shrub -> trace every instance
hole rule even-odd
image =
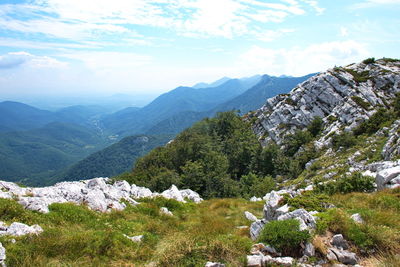
[[[377,112],[373,114],[370,118],[361,123],[358,127],[354,129],[354,133],[355,135],[368,134],[373,134],[375,133],[384,126],[391,123],[394,117],[392,113],[386,109],[380,108]]]
[[[364,60],[363,61],[364,64],[371,64],[375,63],[375,58],[373,57],[369,58],[368,58]]]
[[[369,77],[369,71],[365,71],[358,73],[357,71],[350,69],[345,69],[345,71],[346,71],[352,75],[355,81],[359,83],[368,81]]]
[[[318,116],[316,116],[313,120],[308,126],[307,129],[311,134],[314,137],[316,137],[322,130],[324,126],[322,118]]]
[[[363,109],[368,110],[371,108],[371,104],[368,102],[364,101],[361,97],[357,96],[352,96],[351,98],[355,103],[363,108]]]
[[[316,194],[312,191],[307,191],[309,192],[304,192],[304,193],[293,198],[289,198],[286,203],[293,209],[297,209],[302,208],[307,210],[308,211],[318,211],[320,212],[325,211],[327,206],[329,202],[329,197],[325,194]]]
[[[336,181],[325,183],[316,183],[315,187],[318,192],[333,195],[331,194],[339,193],[362,192],[368,192],[374,189],[374,184],[375,178],[368,176],[364,176],[360,173],[356,172],[349,177],[345,177]]]
[[[356,139],[353,134],[354,133],[348,132],[344,132],[342,133],[333,135],[332,140],[332,144],[335,149],[341,148],[339,147],[349,148],[355,145],[356,143]]]
[[[301,146],[311,141],[312,140],[312,136],[310,132],[309,131],[305,131],[297,130],[293,135],[289,135],[285,137],[284,142],[285,149],[285,154],[290,157],[294,155],[298,151]]]
[[[263,242],[268,244],[272,246],[285,255],[298,256],[301,249],[301,245],[310,240],[311,236],[307,230],[299,231],[299,222],[293,218],[289,220],[277,221],[272,221],[266,224],[262,230],[258,239],[259,242]]]

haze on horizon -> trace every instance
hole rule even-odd
[[[0,6],[0,100],[7,97],[36,96],[106,96],[121,93],[133,95],[156,95],[182,85],[191,86],[199,82],[211,82],[225,76],[236,78],[259,74],[299,76],[314,72],[322,71],[335,65],[342,65],[360,61],[368,57],[400,57],[400,17],[400,0],[324,1],[306,0],[129,0],[2,0]]]

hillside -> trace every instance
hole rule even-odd
[[[235,79],[231,79],[215,87],[210,87],[197,89],[189,87],[179,87],[167,93],[161,95],[154,100],[149,104],[139,110],[122,110],[103,119],[102,122],[107,130],[109,132],[123,136],[137,134],[141,134],[147,131],[153,126],[162,121],[181,112],[200,112],[207,111],[215,106],[228,100],[242,93],[257,83],[258,79],[247,80]]]
[[[109,177],[117,175],[127,171],[131,170],[136,159],[143,156],[151,150],[156,147],[162,146],[171,140],[171,136],[164,135],[166,136],[131,136],[123,138],[122,140],[110,146],[92,154],[67,169],[55,179],[52,181],[63,181],[87,179],[95,177]]]
[[[58,122],[54,122],[39,128],[27,131],[9,132],[0,134],[0,171],[2,179],[13,181],[23,182],[29,184],[41,184],[60,170],[102,148],[110,143],[95,131],[78,125]]]
[[[400,266],[400,149],[400,61],[392,59],[368,59],[363,62],[326,71],[308,79],[286,94],[269,99],[261,108],[242,117],[234,112],[218,113],[216,117],[204,119],[181,133],[167,145],[155,149],[137,161],[133,170],[113,179],[100,178],[76,182],[65,182],[43,188],[25,188],[12,183],[0,182],[0,219],[5,222],[0,230],[0,261],[17,266],[75,265],[202,266],[212,267],[239,266]],[[145,140],[139,137],[136,142]]]

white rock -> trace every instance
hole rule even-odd
[[[196,203],[201,203],[199,202],[203,201],[203,200],[198,193],[193,191],[194,190],[188,189],[184,189],[179,191],[183,199],[188,199]]]
[[[132,237],[125,234],[123,234],[125,237],[136,243],[138,243],[142,241],[143,237],[143,235],[133,236]]]
[[[255,196],[254,196],[250,198],[250,201],[253,202],[262,201],[262,198],[258,198]]]
[[[246,219],[248,219],[250,221],[254,222],[258,220],[256,216],[251,213],[247,211],[244,212]]]
[[[315,229],[316,225],[316,222],[313,216],[305,210],[303,209],[298,209],[280,216],[276,219],[279,220],[295,219],[299,220],[301,229],[305,227],[303,226],[305,225],[308,230]],[[304,224],[303,223],[301,222],[304,222]]]
[[[6,235],[19,236],[27,235],[29,234],[33,234],[37,235],[44,231],[43,230],[39,225],[35,225],[29,226],[25,224],[17,222],[14,222],[7,228]]]
[[[396,166],[396,167],[389,168],[378,172],[378,173],[376,176],[376,181],[378,188],[378,189],[382,189],[386,187],[391,181],[392,180],[397,178],[400,177],[400,166]]]
[[[182,196],[182,195],[178,189],[175,185],[173,185],[168,189],[161,193],[161,196],[168,199],[174,199],[180,202],[186,202]]]
[[[172,212],[168,210],[169,209],[165,207],[161,207],[160,210],[161,213],[169,216],[173,216],[173,213]]]
[[[225,267],[225,264],[224,264],[217,262],[207,262],[205,266],[206,267]]]
[[[364,222],[364,221],[359,213],[354,213],[356,214],[351,215],[351,219],[355,222],[361,224],[365,223]]]
[[[247,258],[247,266],[250,267],[262,267],[263,265],[263,256],[261,255],[248,255]]]
[[[0,244],[0,262],[4,262],[4,261],[6,258],[6,251],[1,242]]]

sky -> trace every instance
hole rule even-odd
[[[190,86],[200,82],[211,82],[225,76],[235,78],[246,77],[258,74],[302,76],[309,73],[322,71],[335,66],[345,65],[371,57],[379,58],[384,57],[400,58],[400,0],[213,0],[0,0],[0,97],[24,95],[43,96],[111,95],[116,93],[139,94],[156,94],[168,91],[180,85]]]

